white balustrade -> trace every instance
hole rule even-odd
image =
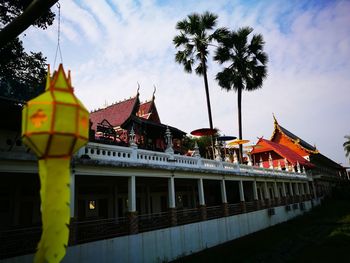
[[[221,161],[212,160],[175,154],[171,154],[141,149],[134,147],[126,147],[94,143],[88,143],[85,147],[81,148],[76,155],[79,158],[89,158],[94,160],[123,162],[130,163],[150,165],[156,165],[172,167],[179,167],[223,171],[248,176],[275,177],[282,177],[294,179],[306,179],[307,177],[306,173],[298,173],[293,171],[291,172],[282,170],[272,169]]]

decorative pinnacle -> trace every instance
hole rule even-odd
[[[194,150],[194,155],[192,156],[197,157],[202,157],[200,155],[199,148],[197,142],[198,141],[195,141]]]
[[[172,135],[170,130],[168,126],[167,126],[165,134],[165,140],[167,145],[166,148],[165,152],[170,154],[174,154],[172,139]]]
[[[131,130],[129,134],[129,145],[132,147],[137,147],[136,141],[135,140],[135,136],[136,138],[135,134],[133,126],[132,126]]]

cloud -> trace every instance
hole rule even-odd
[[[202,12],[207,10],[219,14],[219,26],[228,26],[234,30],[242,26],[252,26],[255,33],[262,33],[266,42],[266,50],[269,56],[269,75],[261,90],[243,94],[243,133],[245,138],[255,141],[257,136],[270,137],[273,129],[272,113],[274,112],[281,124],[310,143],[316,143],[321,152],[339,162],[346,162],[342,145],[345,134],[350,134],[348,125],[350,113],[348,104],[350,77],[350,27],[350,1],[338,1],[323,3],[316,1],[301,1],[291,3],[283,1],[266,1],[262,2],[219,0],[215,1],[124,1],[120,0],[100,1],[87,0],[75,1],[61,1],[62,11],[63,54],[66,67],[72,68],[73,80],[77,94],[91,110],[101,107],[107,102],[111,103],[135,95],[138,81],[141,85],[141,100],[152,98],[153,85],[157,85],[156,102],[162,122],[175,126],[188,132],[196,128],[208,126],[208,119],[203,81],[201,77],[184,73],[182,66],[175,63],[174,58],[175,50],[171,40],[176,35],[175,24],[192,12]],[[209,79],[214,125],[227,135],[238,135],[236,93],[223,91],[213,79],[221,67],[210,61],[209,66]],[[39,33],[31,31],[26,40],[28,48],[46,51],[55,41],[56,34],[53,28]]]

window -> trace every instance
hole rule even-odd
[[[88,202],[88,206],[89,210],[95,210],[96,208],[96,201],[95,200],[91,200]]]

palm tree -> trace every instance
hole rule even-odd
[[[215,30],[212,34],[208,33],[213,30],[216,24],[218,16],[208,12],[203,13],[205,14],[199,14],[195,13],[188,15],[185,19],[178,22],[175,28],[180,31],[179,35],[174,37],[173,42],[176,48],[183,48],[177,52],[175,56],[175,61],[184,66],[184,70],[188,73],[192,73],[194,66],[196,74],[203,76],[205,88],[209,121],[210,128],[213,129],[212,115],[210,102],[209,91],[207,76],[207,58],[209,53],[208,48],[213,39],[215,39],[220,35],[221,29]]]
[[[218,61],[221,64],[229,65],[216,75],[216,79],[221,87],[228,91],[232,90],[237,91],[238,96],[238,117],[239,139],[242,139],[242,115],[241,110],[242,90],[253,91],[262,87],[263,81],[267,75],[267,65],[268,58],[267,54],[262,50],[265,43],[261,34],[254,34],[250,40],[248,40],[249,34],[254,30],[250,27],[244,27],[234,31],[227,32],[226,37],[219,39],[219,46],[215,53],[214,60]],[[242,162],[242,144],[239,148],[240,161]]]
[[[343,145],[344,149],[346,153],[346,157],[349,157],[350,153],[350,135],[347,135],[343,137],[347,139],[346,140]]]

